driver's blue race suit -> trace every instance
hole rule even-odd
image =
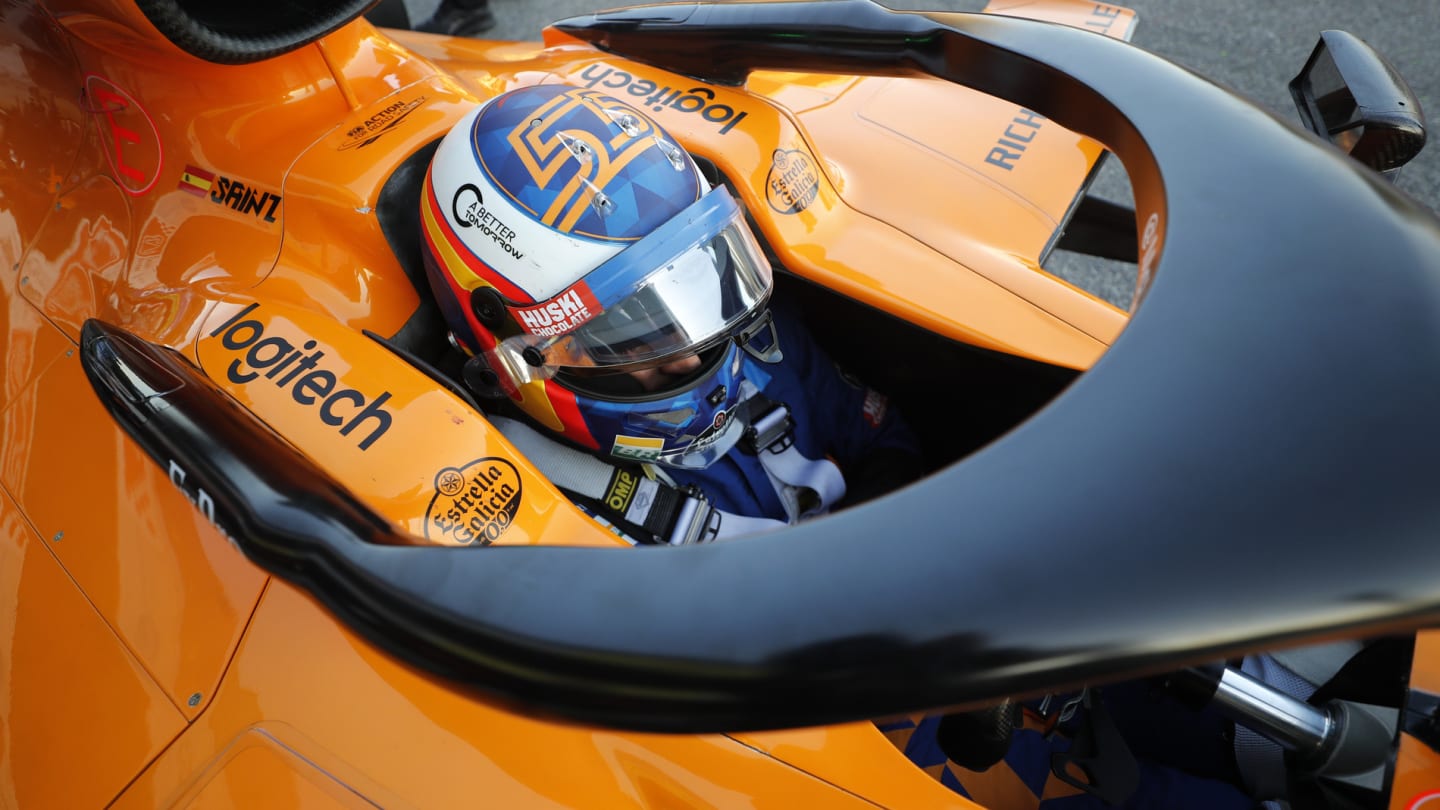
[[[787,411],[791,425],[778,442],[772,432],[760,445],[742,443],[706,468],[651,470],[679,486],[694,488],[723,516],[721,540],[802,520],[900,487],[923,474],[924,464],[917,437],[884,395],[864,385],[835,364],[792,312],[776,308],[774,318],[783,361],[771,365],[745,355],[744,377],[759,394],[750,398],[752,424],[781,404]],[[1064,731],[1045,729],[1031,716],[1015,733],[1003,759],[983,772],[966,770],[948,759],[937,742],[939,715],[877,722],[881,731],[918,766],[950,788],[994,810],[1077,810],[1113,806],[1053,773],[1051,756],[1071,745]],[[1138,759],[1139,784],[1121,808],[1249,808],[1254,804],[1228,781],[1195,775],[1142,758]],[[740,531],[723,531],[726,522],[743,524]],[[787,458],[777,476],[776,455]],[[884,554],[883,544],[877,543],[876,554]]]
[[[923,471],[918,440],[888,399],[838,368],[793,315],[782,309],[775,310],[777,336],[785,358],[773,366],[746,357],[745,377],[755,383],[766,400],[786,405],[794,425],[789,435],[800,455],[809,460],[830,459],[844,475],[846,495],[838,505],[858,502],[907,483]],[[937,715],[877,724],[906,756],[950,788],[995,810],[1016,808],[1054,810],[1109,807],[1103,800],[1055,776],[1051,768],[1051,755],[1070,746],[1064,733],[1044,734],[1034,717],[1016,732],[1004,759],[984,772],[968,771],[949,761],[936,742]],[[772,474],[766,472],[762,450],[736,448],[704,470],[665,470],[678,484],[695,486],[722,512],[794,522]],[[1253,803],[1228,781],[1195,775],[1142,758],[1138,760],[1139,785],[1121,807],[1191,808],[1213,810],[1250,807]],[[837,506],[827,503],[806,516]]]
[[[759,390],[760,397],[752,398],[752,423],[760,419],[768,406],[785,406],[793,427],[776,441],[782,444],[793,440],[793,451],[809,465],[795,459],[781,475],[795,480],[778,481],[773,464],[766,464],[774,454],[763,447],[739,446],[703,470],[664,470],[677,484],[696,486],[722,512],[791,522],[881,494],[916,479],[924,470],[917,438],[885,397],[841,370],[822,350],[802,323],[785,309],[775,309],[776,336],[784,359],[772,365],[744,356],[744,378]],[[790,504],[785,489],[798,486],[813,491],[801,494],[801,504]],[[821,464],[844,476],[837,495],[830,473]]]

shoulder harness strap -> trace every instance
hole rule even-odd
[[[738,446],[741,451],[758,457],[772,485],[783,502],[790,522],[823,514],[843,498],[846,490],[843,474],[835,463],[826,458],[811,459],[802,454],[795,445],[793,431],[794,424],[788,406],[756,392],[745,401],[749,412],[750,423]]]
[[[685,545],[736,536],[783,525],[780,521],[734,515],[713,508],[701,492],[689,487],[680,488],[653,478],[636,465],[617,465],[569,446],[520,421],[502,417],[490,417],[490,422],[560,490],[590,513],[615,526],[627,539],[644,544]]]

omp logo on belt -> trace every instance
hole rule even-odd
[[[489,457],[476,460],[458,468],[444,468],[435,477],[436,492],[427,509],[424,534],[427,539],[441,539],[464,545],[478,544],[487,545],[499,538],[513,523],[520,507],[522,491],[519,475],[514,465],[502,458]]]
[[[288,391],[296,403],[313,408],[322,423],[335,428],[344,437],[360,431],[359,449],[366,450],[388,431],[394,416],[382,407],[392,396],[388,390],[372,397],[356,389],[343,387],[337,374],[323,367],[325,353],[312,338],[297,347],[284,337],[266,335],[264,322],[245,317],[258,309],[259,303],[252,303],[210,333],[209,338],[218,338],[224,349],[236,356],[225,370],[226,379],[238,385],[249,385],[263,380]]]
[[[611,478],[604,499],[606,506],[617,513],[623,513],[627,510],[639,484],[640,477],[633,473],[617,468]]]

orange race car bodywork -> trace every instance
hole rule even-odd
[[[1126,313],[1040,269],[1104,149],[1017,104],[928,78],[757,72],[743,88],[710,84],[600,51],[551,30],[543,43],[494,43],[380,30],[358,19],[304,47],[251,65],[209,65],[170,45],[139,11],[120,1],[4,5],[3,130],[11,158],[0,164],[0,294],[5,318],[0,567],[0,807],[277,806],[974,806],[910,763],[871,722],[808,729],[688,736],[601,731],[498,708],[377,650],[297,587],[256,567],[211,520],[213,504],[179,463],[161,469],[117,425],[93,392],[77,352],[83,324],[93,317],[180,352],[222,390],[418,543],[616,545],[615,538],[577,510],[465,401],[364,334],[395,335],[421,302],[374,213],[392,173],[483,99],[518,85],[562,81],[602,90],[646,109],[693,152],[733,181],[766,242],[794,275],[954,341],[1075,371],[1090,368],[1125,326]],[[992,7],[1128,39],[1134,14],[1105,4],[1054,0]],[[1394,807],[1440,782],[1434,751],[1408,737],[1400,749]],[[975,797],[1001,808],[1007,796]]]
[[[688,146],[746,182],[747,203],[790,268],[955,337],[1079,368],[1094,360],[1124,321],[1116,309],[1011,259],[1040,256],[1098,158],[1100,147],[1002,102],[933,81],[772,74],[757,79],[755,92],[714,87],[603,55],[555,36],[551,45],[480,42],[380,30],[358,20],[311,46],[252,66],[212,67],[140,37],[148,24],[137,11],[105,3],[7,8],[5,40],[19,44],[23,63],[7,80],[6,143],[32,158],[6,170],[6,323],[4,563],[11,603],[1,796],[15,806],[319,806],[497,804],[725,806],[745,795],[762,806],[968,804],[909,763],[872,725],[706,738],[604,734],[489,709],[393,662],[350,635],[308,599],[254,567],[185,498],[183,469],[165,474],[128,443],[90,392],[74,351],[83,319],[97,316],[186,351],[219,380],[260,337],[283,339],[335,373],[336,392],[300,406],[294,388],[259,377],[226,388],[391,519],[436,543],[474,542],[468,533],[436,530],[436,479],[444,467],[497,469],[481,497],[516,496],[496,510],[475,506],[497,543],[614,543],[532,470],[484,421],[359,332],[395,333],[418,302],[370,212],[392,168],[491,94],[536,81],[567,81],[639,98]],[[893,132],[890,105],[939,103],[954,111],[924,125],[953,127],[978,113],[995,126],[974,128],[969,152],[984,155],[1012,130],[1007,166],[964,165],[933,147],[933,131]],[[971,201],[964,209],[935,207],[937,222],[886,222],[894,188],[859,170],[875,148],[936,184],[923,194]],[[807,141],[806,127],[828,132],[833,114],[870,120],[865,136]],[[986,220],[993,244],[958,239],[940,216]],[[798,179],[775,178],[776,147],[804,170]],[[1052,13],[1085,25],[1089,4],[1053,3]],[[894,265],[912,271],[879,279],[855,269]],[[1125,33],[1132,14],[1098,18]]]

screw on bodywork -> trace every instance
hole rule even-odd
[[[52,542],[59,542],[63,538],[64,534],[63,530],[55,533],[55,534],[52,538]]]
[[[202,699],[202,695],[199,691],[190,696],[187,702],[190,707],[194,707],[199,705]]]
[[[65,357],[69,357],[73,356],[74,350],[72,349],[67,349],[65,353]]]

